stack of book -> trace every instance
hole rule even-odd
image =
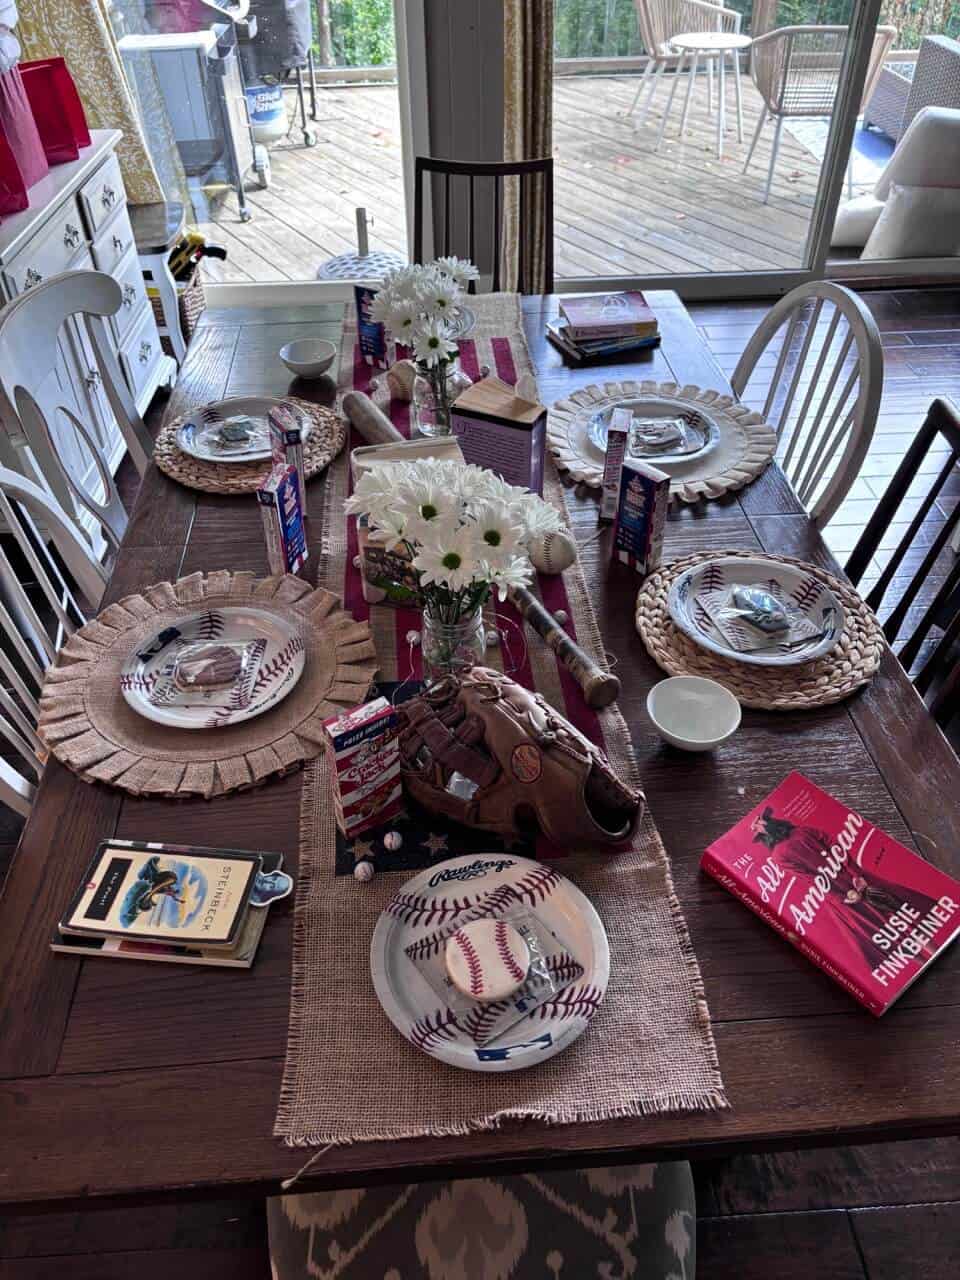
[[[100,955],[110,957],[244,968],[252,965],[266,920],[268,903],[290,892],[290,878],[281,872],[282,854],[210,849],[113,839],[102,842],[67,911],[57,925],[50,949],[80,956]]]
[[[571,295],[560,298],[560,320],[547,324],[547,338],[561,353],[569,364],[582,365],[615,357],[622,357],[659,346],[660,339],[656,317],[641,292],[633,291],[596,295]]]

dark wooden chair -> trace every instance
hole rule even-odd
[[[420,156],[415,159],[414,221],[414,262],[423,262],[424,221],[424,175],[437,175],[434,193],[439,199],[442,216],[434,222],[439,234],[438,257],[459,251],[475,262],[480,225],[489,226],[489,237],[483,236],[485,242],[492,242],[492,288],[495,293],[501,288],[501,252],[503,233],[504,184],[507,178],[519,177],[518,224],[521,228],[530,209],[542,203],[543,212],[545,271],[544,292],[552,293],[554,283],[553,208],[553,161],[551,157],[512,162],[453,161]],[[452,179],[462,180],[457,222],[459,233],[455,235],[451,183]],[[519,239],[518,279],[523,285],[525,264],[522,235]],[[492,222],[488,217],[492,204]]]
[[[864,599],[878,613],[891,586],[907,582],[883,624],[884,635],[893,647],[904,631],[910,632],[897,650],[899,661],[911,675],[921,697],[933,691],[929,709],[942,727],[960,710],[960,658],[956,651],[960,633],[960,556],[955,555],[940,586],[925,601],[916,602],[960,521],[959,499],[927,549],[914,543],[949,480],[957,481],[960,455],[960,412],[949,400],[934,399],[925,420],[858,541],[845,567],[848,578],[858,585],[934,444],[942,439],[949,447],[950,453],[880,575]],[[941,632],[938,641],[929,636],[934,627]]]

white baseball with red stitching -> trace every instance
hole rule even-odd
[[[530,962],[529,948],[519,932],[506,921],[483,918],[466,923],[447,939],[445,950],[446,969],[452,983],[464,994],[477,1001],[487,1002],[505,999],[521,987],[526,980]]]

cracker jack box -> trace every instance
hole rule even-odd
[[[401,542],[390,546],[370,540],[366,517],[359,517],[357,525],[363,596],[366,602],[405,606],[419,603],[420,596],[417,575],[412,567],[410,554]],[[457,441],[449,436],[433,439],[419,438],[414,440],[356,447],[351,454],[351,472],[354,485],[363,471],[379,466],[392,465],[399,461],[415,461],[422,458],[445,459],[463,463],[463,454]]]
[[[387,368],[387,343],[385,327],[383,323],[375,321],[371,314],[371,306],[378,293],[378,288],[367,285],[355,285],[354,290],[358,329],[358,342],[362,356],[367,364],[381,368]]]
[[[302,513],[306,518],[307,512],[303,447],[303,433],[299,420],[288,405],[280,404],[273,407],[268,413],[268,423],[273,463],[274,467],[292,466],[296,468],[298,485],[298,494]]]
[[[465,461],[491,470],[507,482],[526,488],[541,496],[543,489],[547,410],[543,405],[518,397],[511,386],[489,375],[464,390],[453,405],[451,416],[451,431],[460,443]]]
[[[304,519],[300,503],[298,474],[295,467],[288,465],[284,467],[275,467],[266,481],[257,491],[257,498],[261,508],[271,574],[298,573],[308,559]]]
[[[335,800],[337,823],[344,836],[350,839],[397,816],[402,811],[402,802],[397,711],[386,698],[381,697],[324,721],[324,727],[333,745],[336,775]]]
[[[624,406],[613,410],[608,426],[607,442],[600,503],[599,522],[606,524],[612,523],[616,516],[619,497],[622,466],[626,453],[632,419],[632,411]]]
[[[670,477],[665,472],[642,462],[627,458],[623,460],[616,521],[612,541],[612,558],[630,566],[640,574],[645,575],[658,567],[661,561],[664,527],[669,501]]]

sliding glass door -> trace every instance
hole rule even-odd
[[[726,8],[697,0],[557,0],[554,97],[556,265],[561,288],[588,287],[598,281],[678,287],[689,296],[783,291],[801,280],[823,273],[836,208],[846,185],[845,163],[857,115],[894,40],[877,25],[882,0],[726,0]],[[875,157],[866,146],[853,157],[852,190],[868,186]]]

